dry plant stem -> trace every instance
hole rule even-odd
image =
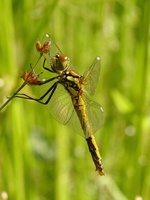
[[[4,108],[5,108],[8,103],[14,98],[17,93],[18,95],[18,91],[19,93],[21,89],[24,88],[27,83],[25,81],[12,96],[8,98],[8,100],[0,107],[0,111]],[[32,69],[35,68],[35,67],[39,61],[40,59],[43,55],[44,54],[40,54],[40,55],[37,61]]]
[[[0,108],[0,112],[5,106],[6,108],[6,106],[15,96],[23,87],[26,87],[24,86],[28,83],[24,82],[14,94],[10,97],[8,99]]]

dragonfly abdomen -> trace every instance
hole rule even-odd
[[[91,153],[93,161],[96,167],[96,172],[97,170],[100,175],[104,175],[104,173],[102,161],[99,151],[98,147],[95,140],[94,135],[89,136],[91,137],[86,138],[87,143],[89,148],[89,150]]]
[[[88,118],[87,113],[86,106],[84,105],[84,101],[82,97],[80,96],[79,95],[78,99],[75,99],[76,104],[74,106],[77,114],[80,121],[81,126],[84,132],[84,133],[88,146],[90,152],[94,163],[96,167],[96,171],[98,171],[100,175],[104,175],[104,173],[102,161],[97,144],[94,137],[92,128]]]

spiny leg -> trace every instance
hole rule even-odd
[[[53,94],[57,87],[58,82],[56,82],[43,94],[45,95],[43,95],[39,98],[34,98],[25,94],[19,94],[15,95],[15,97],[25,99],[36,101],[39,103],[44,104],[48,104]],[[45,102],[42,102],[42,100],[50,93],[49,97],[48,98]]]

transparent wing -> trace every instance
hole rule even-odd
[[[104,116],[103,116],[104,114],[102,106],[99,103],[89,100],[87,96],[83,95],[85,96],[83,98],[86,109],[85,110],[88,120],[90,124],[90,126],[92,130],[93,134],[103,125],[104,121]],[[72,121],[73,127],[76,132],[80,134],[84,137],[85,137],[84,132],[82,129],[80,122],[76,113],[75,111],[73,115],[73,119]]]
[[[69,120],[72,114],[74,108],[72,103],[71,98],[69,94],[64,88],[62,85],[58,84],[58,85],[52,97],[49,102],[46,106],[48,110],[55,119],[59,122],[65,125]],[[42,86],[41,92],[42,96],[48,89],[48,84],[46,84]],[[48,96],[44,98],[43,101],[47,99],[49,95],[46,95]]]
[[[83,76],[83,79],[84,83],[83,81],[84,88],[89,94],[90,95],[92,96],[95,92],[96,87],[99,79],[100,72],[100,68],[101,64],[100,61],[100,57],[96,57],[96,58],[91,66],[91,67],[88,68],[85,72]]]
[[[85,136],[83,130],[81,126],[81,124],[77,115],[76,111],[74,111],[73,114],[72,119],[71,117],[72,126],[76,133],[80,134],[81,136],[85,138]]]
[[[89,105],[89,109],[87,109],[87,114],[90,124],[90,125],[92,129],[93,134],[103,125],[104,121],[104,112],[102,107],[99,103],[92,101],[87,100],[89,99],[84,100],[86,101],[86,105]]]
[[[63,54],[57,45],[53,40],[51,36],[48,34],[46,34],[46,38],[47,36],[51,42],[50,49],[50,54],[49,52],[50,59],[55,56],[57,55],[55,54]],[[69,64],[69,69],[74,71],[77,72],[76,68],[73,66],[71,62]]]
[[[55,42],[54,42],[52,38],[49,34],[46,34],[45,33],[46,37],[48,37],[51,42],[50,49],[50,57],[54,57],[56,54],[62,54],[61,50],[59,48]]]

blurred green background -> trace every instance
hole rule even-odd
[[[80,135],[76,134],[72,127],[68,125],[64,126],[53,119],[44,106],[37,103],[15,98],[0,114],[0,199],[7,199],[2,196],[4,190],[8,195],[8,199],[15,200],[47,200],[51,199],[62,200],[75,199],[98,200],[146,200],[150,198],[150,100],[149,96],[150,86],[149,69],[150,61],[149,22],[150,0],[128,0],[124,1],[106,0],[73,1],[39,0],[35,1],[31,0],[9,0],[0,2],[0,106],[6,101],[6,96],[11,96],[24,81],[20,78],[22,71],[30,69],[30,65],[35,63],[39,55],[35,49],[35,43],[38,39],[42,40],[44,34],[49,33],[60,48],[70,59],[79,72],[83,74],[86,68],[90,66],[97,55],[101,57],[102,63],[99,83],[95,94],[92,99],[98,102],[103,106],[105,114],[105,122],[103,126],[95,135],[103,161],[106,176],[101,177],[97,174],[85,141]],[[37,88],[26,86],[26,92],[32,96]]]

